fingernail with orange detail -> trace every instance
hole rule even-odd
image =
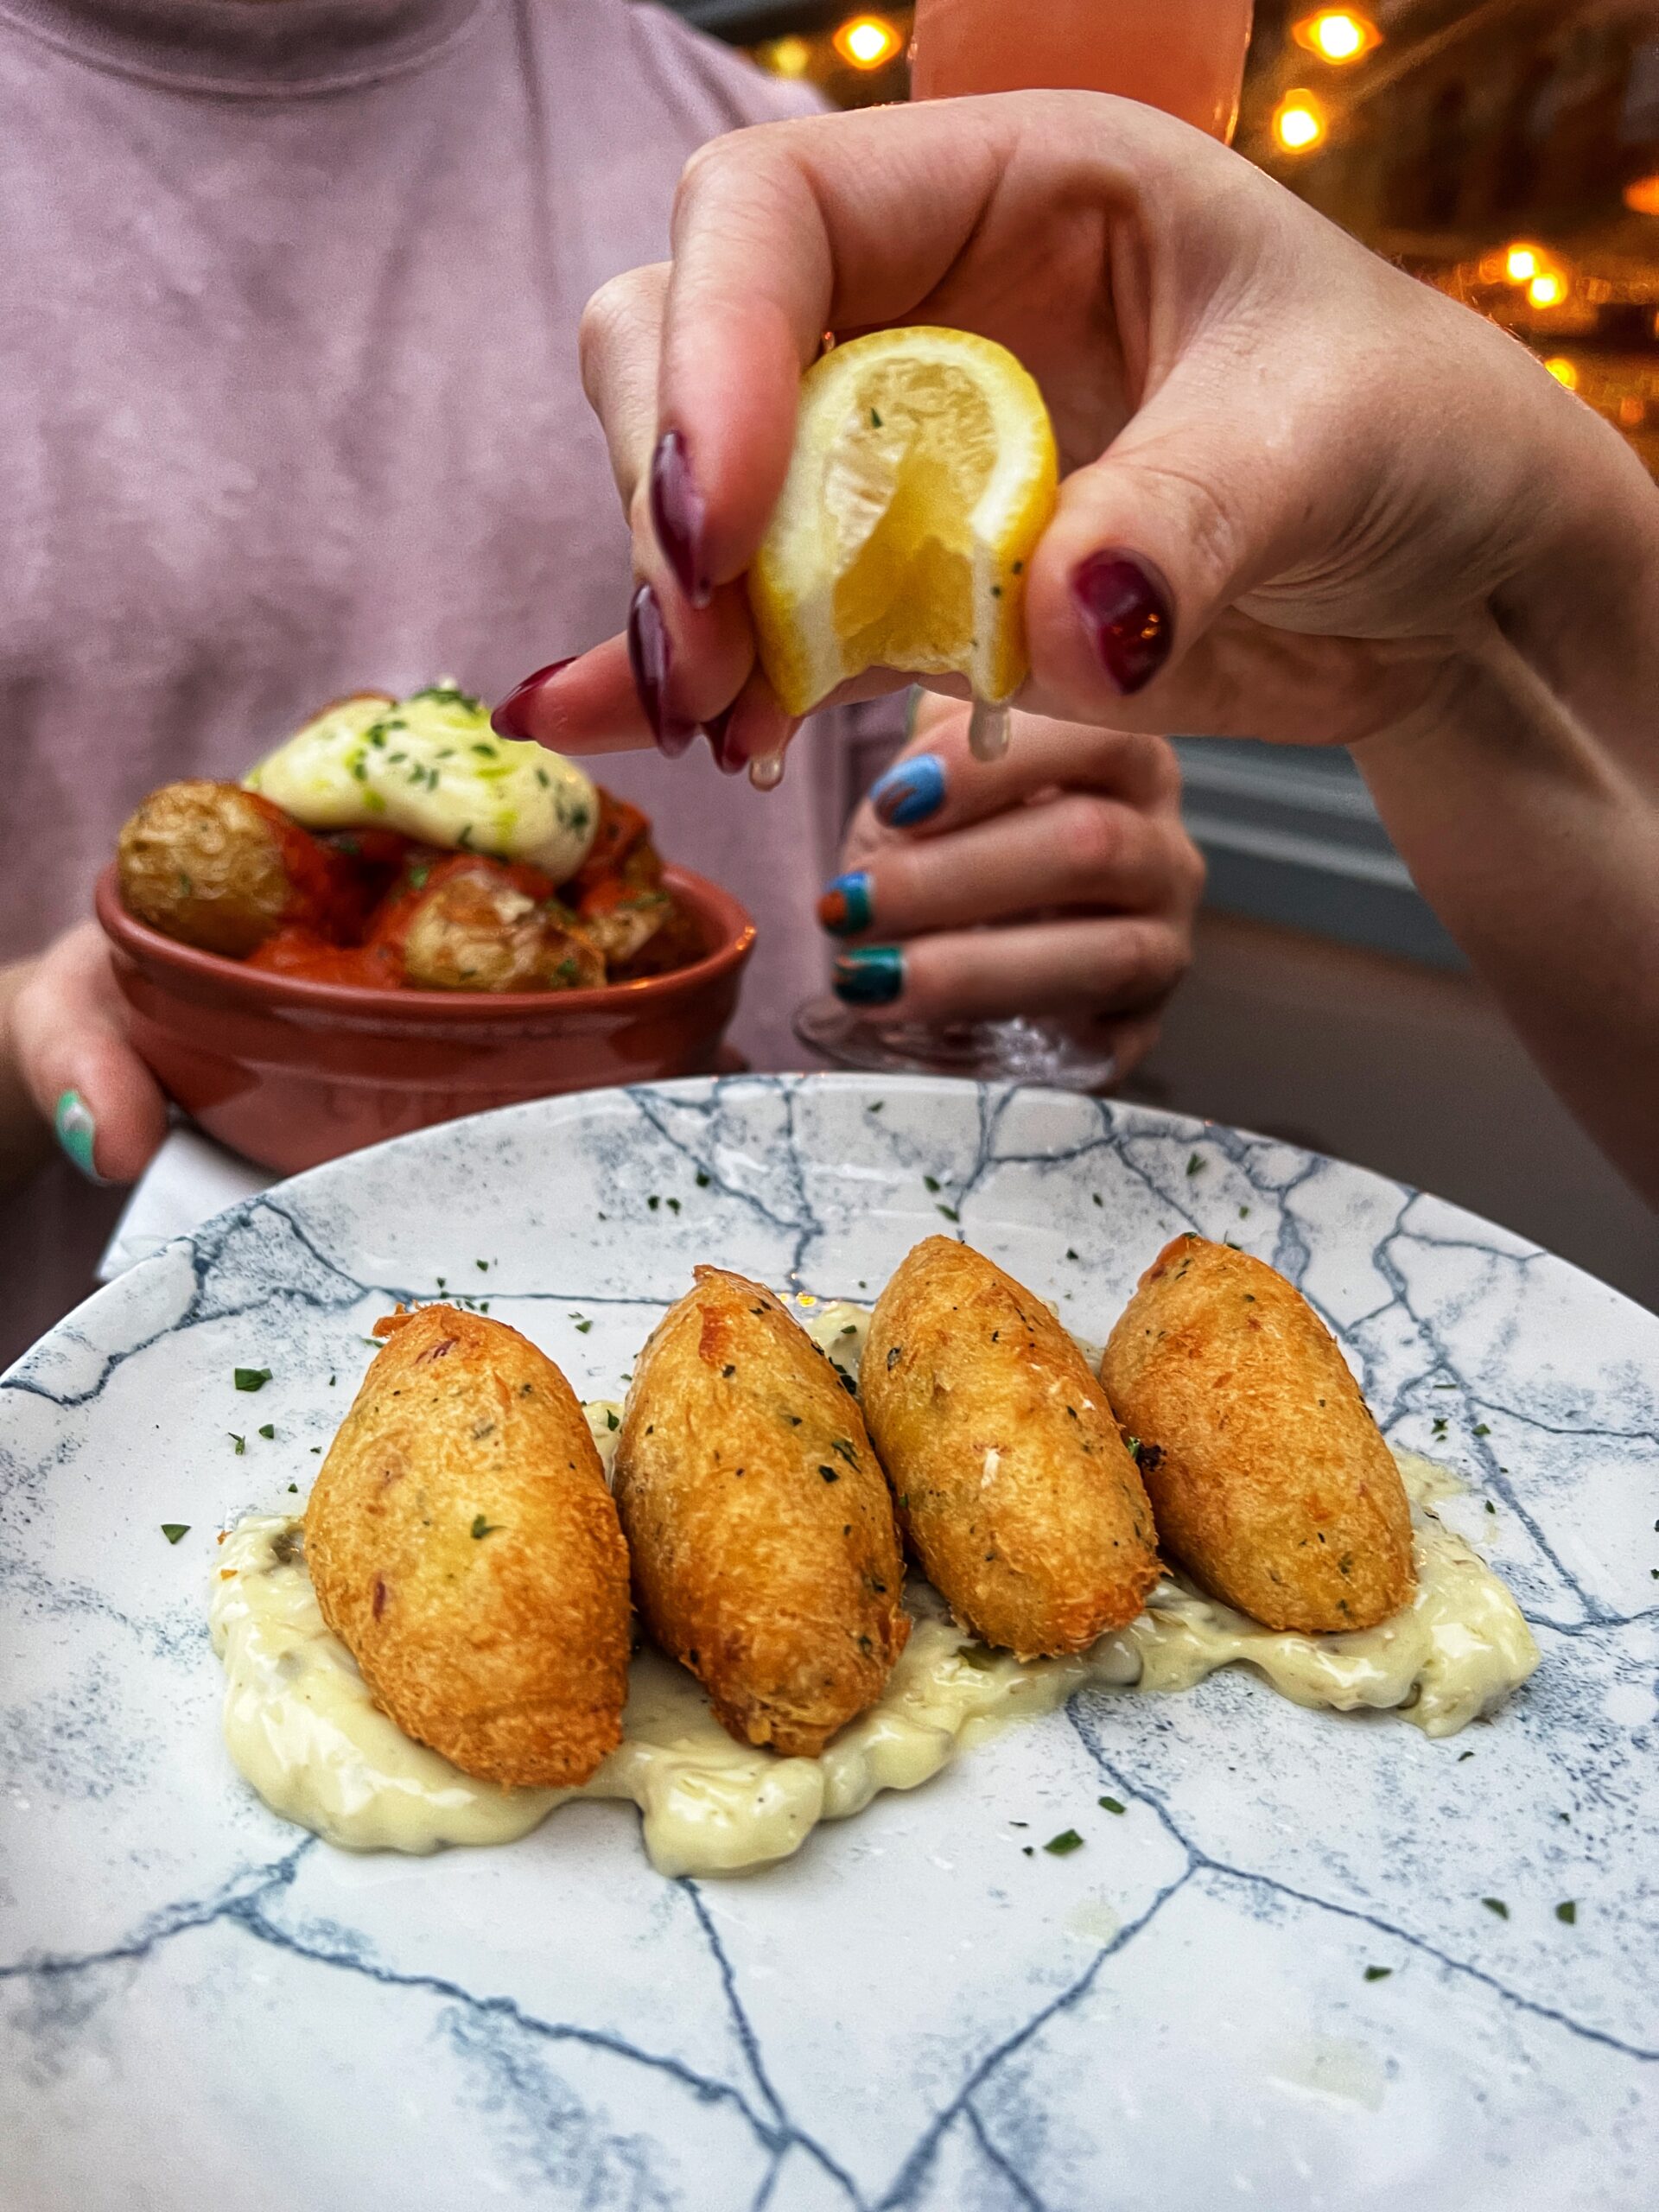
[[[842,874],[827,884],[817,905],[817,915],[821,926],[829,932],[843,938],[859,934],[870,926],[873,916],[873,887],[871,876],[865,870]]]

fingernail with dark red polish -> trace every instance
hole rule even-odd
[[[1168,657],[1173,641],[1173,620],[1167,588],[1157,573],[1138,557],[1120,550],[1104,548],[1088,557],[1072,573],[1070,589],[1092,645],[1113,687],[1122,696],[1139,692],[1160,672]]]
[[[536,735],[527,721],[524,710],[531,698],[540,688],[571,664],[575,656],[569,656],[539,669],[516,685],[498,704],[491,717],[491,726],[497,734],[512,739],[531,739]]]
[[[713,589],[703,569],[704,504],[694,481],[685,443],[679,432],[671,429],[661,435],[652,457],[650,480],[650,506],[655,533],[681,588],[694,606],[700,608],[709,605]]]
[[[673,759],[683,753],[696,734],[697,726],[673,715],[665,706],[664,696],[672,668],[672,649],[655,592],[648,583],[639,585],[630,604],[627,633],[629,660],[637,694],[661,752]]]
[[[741,773],[747,764],[746,753],[734,746],[731,741],[731,727],[735,711],[735,702],[703,726],[717,767],[724,775],[734,776]]]

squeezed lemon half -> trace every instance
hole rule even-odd
[[[1053,430],[1038,385],[1011,353],[990,340],[948,327],[918,327],[876,332],[832,348],[803,378],[794,449],[783,492],[747,580],[762,667],[789,714],[804,715],[842,683],[872,666],[966,677],[977,699],[995,703],[1012,696],[1027,672],[1024,613],[1027,564],[1057,501],[1058,465]]]

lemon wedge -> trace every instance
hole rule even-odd
[[[764,671],[788,713],[804,715],[838,685],[871,666],[967,677],[977,700],[999,703],[1017,690],[1027,671],[1023,613],[1027,563],[1056,505],[1058,467],[1052,428],[1038,385],[1011,353],[988,339],[947,327],[916,327],[875,332],[831,348],[804,376],[791,467],[770,527],[748,574],[749,594]]]

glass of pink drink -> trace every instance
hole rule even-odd
[[[1158,107],[1225,141],[1233,131],[1251,24],[1252,0],[917,0],[912,59],[912,94],[916,99],[1038,88],[1084,89],[1113,93]]]
[[[1161,109],[1224,141],[1233,134],[1251,25],[1254,0],[917,0],[911,60],[912,99],[926,99],[1042,88],[1093,90],[1129,98]],[[859,1011],[827,995],[798,1007],[794,1027],[804,1044],[840,1065],[867,1070],[906,1070],[1034,1083],[1092,1093],[1108,1089],[1118,1073],[1109,1046],[1095,1023],[1036,1017],[965,1022],[942,1027]],[[976,706],[970,736],[976,756],[994,760],[1007,744],[1007,713]]]

